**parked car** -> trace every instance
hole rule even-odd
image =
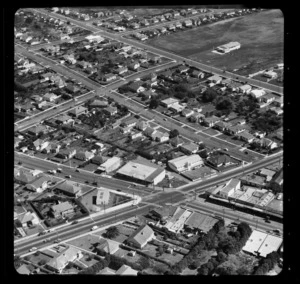
[[[72,224],[77,224],[78,222],[78,220],[76,220],[71,223]]]
[[[99,227],[96,225],[92,227],[91,230],[95,230]]]
[[[37,248],[36,247],[32,247],[29,251],[31,252],[37,250]]]
[[[41,236],[46,234],[46,231],[43,231],[39,233],[38,236]]]
[[[73,176],[69,175],[64,176],[67,178],[71,178]]]

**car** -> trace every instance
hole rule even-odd
[[[54,243],[58,243],[61,242],[61,238],[60,240],[59,238],[55,240]]]
[[[167,119],[165,118],[162,119],[165,121],[167,121]]]
[[[78,222],[78,220],[76,220],[71,223],[72,224],[77,224]]]
[[[69,175],[64,176],[67,178],[71,178],[73,176]]]
[[[39,233],[38,236],[41,236],[46,234],[46,231],[43,231]]]
[[[79,172],[79,170],[77,169],[74,171]]]
[[[92,231],[98,229],[98,226],[96,225],[91,228]]]
[[[31,252],[37,250],[37,248],[36,247],[32,247],[29,251]]]

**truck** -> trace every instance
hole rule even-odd
[[[96,225],[95,225],[91,228],[91,230],[95,230],[99,227]]]

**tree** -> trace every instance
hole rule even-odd
[[[213,89],[210,88],[208,89],[203,93],[202,98],[203,102],[212,102],[218,95],[218,93]]]
[[[216,109],[222,111],[223,114],[228,114],[232,111],[234,106],[232,100],[228,98],[221,98],[217,101],[216,105]]]
[[[139,263],[139,265],[143,268],[141,269],[145,269],[149,267],[150,267],[151,264],[150,261],[149,257],[146,257],[144,256],[140,258]]]
[[[283,192],[282,186],[277,183],[273,181],[272,180],[269,184],[269,186],[272,190],[274,194],[280,193]]]
[[[176,129],[174,129],[170,131],[169,136],[170,139],[175,137],[179,136],[179,131]]]
[[[226,261],[227,257],[227,256],[224,252],[220,251],[217,256],[217,261],[220,263],[222,263]]]
[[[151,98],[149,105],[149,108],[154,109],[156,109],[159,105],[159,101],[154,98]]]
[[[242,267],[237,270],[236,271],[238,275],[249,275],[250,274],[249,270],[245,267]]]
[[[115,226],[111,226],[113,227],[109,227],[106,231],[105,236],[106,237],[110,239],[112,239],[118,236],[119,235],[119,231],[117,227]]]

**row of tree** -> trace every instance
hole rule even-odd
[[[254,275],[263,275],[270,271],[270,270],[274,268],[274,267],[279,261],[280,257],[278,253],[274,251],[274,252],[269,253],[266,257],[267,258],[262,259],[259,264],[255,269],[254,271]]]

